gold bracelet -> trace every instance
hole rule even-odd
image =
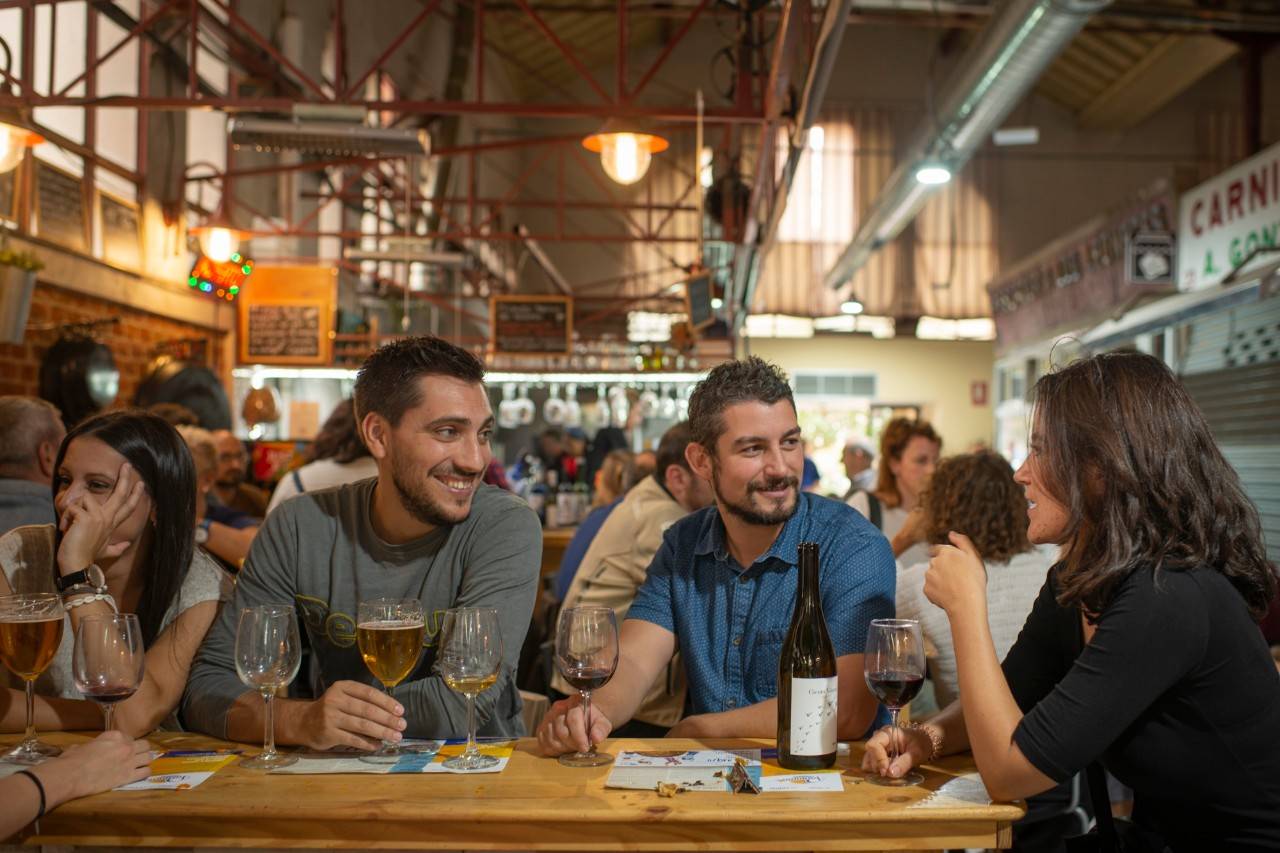
[[[925,762],[933,762],[941,755],[942,741],[942,735],[936,728],[928,725],[927,723],[912,721],[904,727],[908,729],[923,732],[929,740],[931,745],[931,752]]]

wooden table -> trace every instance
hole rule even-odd
[[[571,527],[560,527],[543,529],[543,543],[541,577],[555,576],[558,572],[563,555],[570,541],[577,530],[576,526]]]
[[[26,834],[24,844],[97,846],[466,850],[723,850],[728,851],[929,849],[1009,846],[1011,822],[1023,816],[1022,805],[967,805],[951,808],[908,808],[957,774],[973,770],[972,761],[958,756],[926,769],[926,784],[916,788],[885,788],[861,782],[861,771],[847,770],[844,793],[773,794],[682,793],[668,799],[647,791],[605,790],[609,768],[573,769],[537,755],[535,741],[524,739],[501,774],[472,775],[280,776],[228,766],[195,789],[176,792],[110,792],[62,805]],[[162,747],[205,748],[224,744],[196,735],[155,735],[151,742]],[[606,750],[694,748],[695,741],[606,741]],[[58,732],[45,737],[63,745],[88,737]],[[766,742],[738,740],[705,743],[723,747],[752,747]],[[856,743],[848,762],[856,767],[862,751]]]

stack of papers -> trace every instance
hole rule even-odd
[[[687,791],[730,792],[728,773],[738,759],[744,760],[746,774],[765,792],[843,792],[842,770],[838,767],[827,770],[799,772],[782,768],[777,764],[776,749],[742,749],[738,750],[642,751],[620,751],[606,783],[606,787],[630,789],[653,790],[661,783],[674,784]]]

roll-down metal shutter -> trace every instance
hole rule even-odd
[[[1196,319],[1189,324],[1182,379],[1188,390],[1203,411],[1227,461],[1237,469],[1245,489],[1259,511],[1270,558],[1280,563],[1280,298],[1273,297]]]

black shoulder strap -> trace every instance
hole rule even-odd
[[[870,491],[865,492],[868,500],[869,514],[869,521],[878,529],[883,530],[882,517],[882,506],[880,500]]]
[[[304,493],[306,490],[301,480],[297,469],[294,469],[291,474],[294,484],[299,494]]]
[[[1095,813],[1095,824],[1100,844],[1099,848],[1102,853],[1122,853],[1123,849],[1120,844],[1112,814],[1105,773],[1100,763],[1096,761],[1089,764],[1086,773],[1091,799]]]

